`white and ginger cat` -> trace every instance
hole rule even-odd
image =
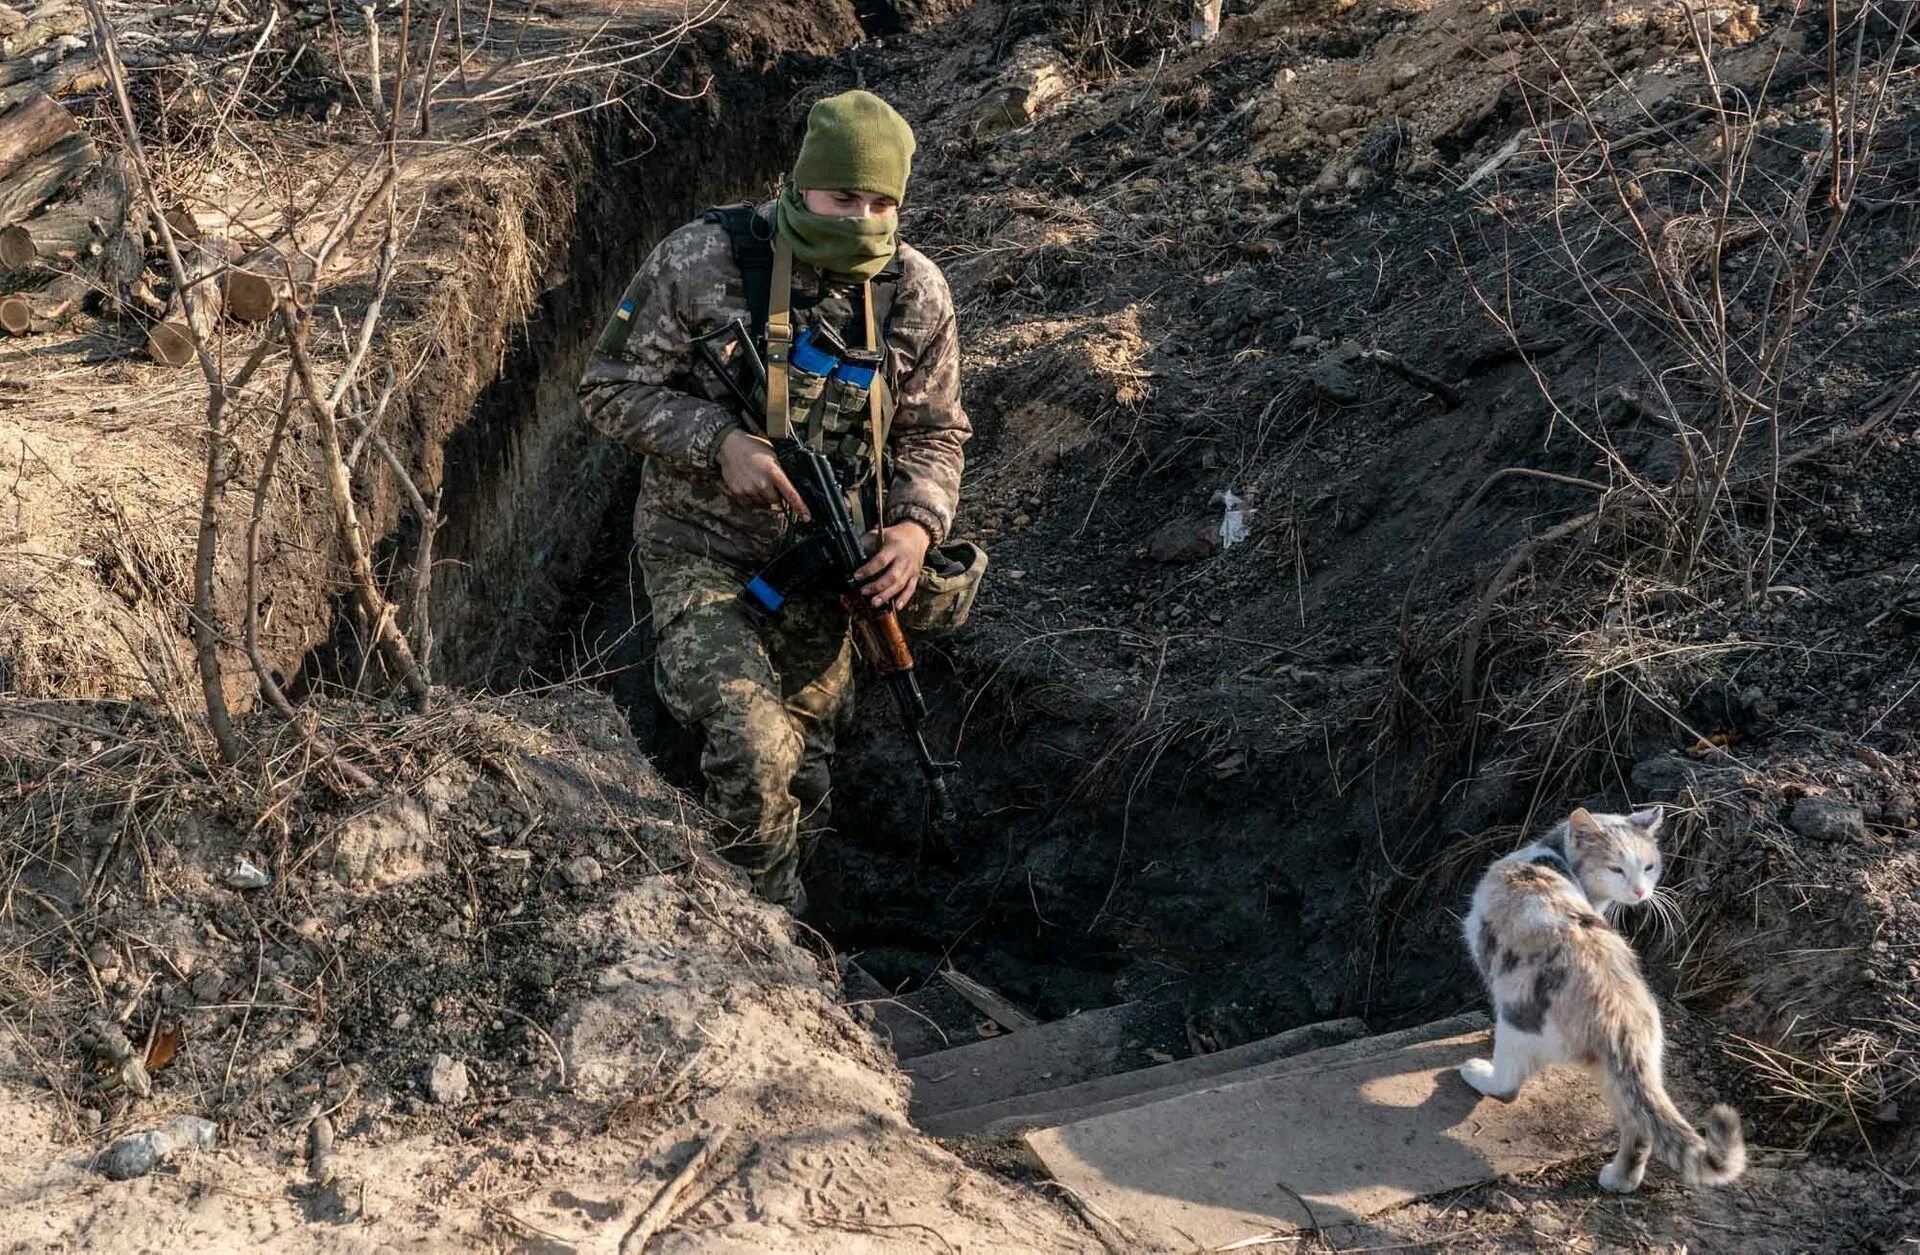
[[[1509,1101],[1542,1065],[1566,1064],[1596,1069],[1620,1136],[1618,1152],[1597,1178],[1602,1189],[1626,1194],[1640,1186],[1650,1153],[1656,1154],[1691,1185],[1727,1183],[1741,1176],[1747,1160],[1739,1115],[1725,1104],[1711,1109],[1703,1135],[1689,1123],[1665,1092],[1662,1022],[1631,946],[1606,920],[1608,911],[1653,900],[1662,866],[1656,839],[1663,813],[1657,808],[1628,815],[1596,815],[1580,808],[1537,841],[1495,862],[1478,883],[1464,927],[1468,949],[1487,986],[1497,1015],[1492,1059],[1468,1059],[1459,1072],[1481,1094]]]

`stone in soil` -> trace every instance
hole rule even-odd
[[[128,1180],[145,1175],[181,1150],[213,1147],[217,1138],[217,1127],[213,1122],[195,1116],[180,1116],[170,1120],[160,1128],[118,1139],[108,1150],[102,1162],[101,1171],[112,1180]]]
[[[568,860],[561,865],[560,870],[562,877],[571,885],[577,888],[584,888],[592,885],[600,880],[604,873],[597,860],[586,854]]]
[[[1824,841],[1863,841],[1866,835],[1864,817],[1861,809],[1832,798],[1810,796],[1799,799],[1792,810],[1789,822],[1795,831],[1810,839]]]
[[[466,1066],[463,1061],[456,1060],[444,1053],[438,1053],[431,1059],[427,1076],[427,1089],[432,1100],[442,1105],[457,1105],[466,1101],[470,1091],[470,1084]]]

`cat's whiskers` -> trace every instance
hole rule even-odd
[[[1667,944],[1676,944],[1685,932],[1683,916],[1677,898],[1663,887],[1656,887],[1648,901],[1653,906]]]

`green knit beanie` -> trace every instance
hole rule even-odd
[[[880,97],[863,90],[854,90],[817,101],[810,109],[806,134],[793,170],[793,184],[802,189],[871,192],[904,201],[915,141],[910,125]]]

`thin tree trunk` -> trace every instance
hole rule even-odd
[[[355,591],[383,661],[413,695],[422,713],[429,709],[431,691],[396,620],[395,609],[378,588],[362,526],[359,521],[341,445],[336,406],[321,390],[305,346],[305,336],[291,300],[283,300],[279,320],[304,394],[319,421],[323,466],[330,499],[348,555],[349,568]]]

